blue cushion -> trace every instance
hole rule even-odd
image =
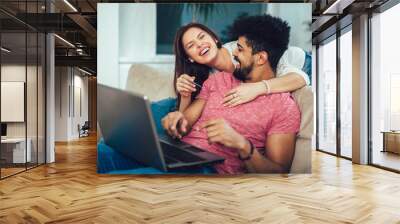
[[[145,165],[126,157],[105,144],[101,139],[98,145],[97,164],[97,172],[101,174],[211,174],[216,173],[215,169],[211,166],[207,166],[196,168],[190,168],[173,172],[164,172],[153,167],[149,167]]]
[[[302,70],[308,75],[310,82],[310,86],[312,82],[312,57],[310,53],[306,52],[305,53],[305,60]]]
[[[176,99],[174,98],[167,98],[156,102],[152,102],[151,104],[151,108],[153,116],[153,118],[155,122],[158,134],[159,133],[163,133],[164,131],[161,124],[161,119],[165,116],[170,112],[174,111],[176,107]]]

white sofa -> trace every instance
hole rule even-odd
[[[150,100],[155,101],[168,97],[176,97],[173,88],[173,73],[172,69],[159,69],[154,66],[142,64],[133,64],[129,71],[126,87],[126,90],[140,93],[147,96]],[[291,168],[291,173],[311,173],[311,140],[313,133],[313,94],[310,86],[308,86],[293,92],[293,95],[301,110],[301,125],[296,142],[295,156],[294,157]]]

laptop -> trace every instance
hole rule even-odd
[[[142,164],[156,168],[163,171],[167,171],[181,168],[212,164],[223,162],[224,158],[204,150],[177,140],[173,139],[166,134],[158,136],[150,107],[149,100],[145,96],[98,84],[98,113],[98,121],[103,138],[106,144],[122,154]]]

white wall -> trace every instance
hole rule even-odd
[[[7,137],[24,138],[25,134],[29,140],[31,151],[32,161],[36,162],[37,150],[39,154],[39,162],[44,163],[44,133],[45,135],[44,127],[45,123],[44,116],[44,81],[43,83],[44,74],[42,74],[42,68],[28,65],[27,67],[23,64],[3,64],[1,67],[1,81],[24,82],[26,86],[26,106],[21,107],[22,113],[26,113],[27,117],[26,121],[20,122],[7,122]],[[1,110],[13,110],[9,108],[2,107]],[[2,95],[2,98],[7,96]],[[25,79],[27,76],[27,83]],[[12,113],[14,111],[8,111]]]
[[[64,120],[65,116],[68,116],[68,109],[67,111],[68,104],[65,102],[69,100],[66,98],[64,92],[65,92],[65,88],[68,88],[68,76],[66,75],[62,75],[68,73],[67,71],[67,67],[56,67],[55,70],[56,74],[55,79],[55,120],[56,125],[55,132],[55,140],[58,141],[64,141],[68,138],[62,136],[67,136],[67,123],[65,119]]]
[[[55,141],[67,141],[79,138],[78,128],[78,124],[83,125],[85,121],[88,121],[88,77],[83,75],[79,70],[69,67],[56,67],[56,79],[55,86],[56,84],[55,99],[55,116],[56,124]],[[79,113],[79,104],[82,108],[82,114]],[[79,96],[78,90],[80,90],[80,100],[78,96]]]
[[[147,61],[153,59],[156,55],[156,4],[152,3],[138,3],[136,4],[119,4],[119,56],[120,61]]]
[[[128,73],[133,63],[140,63],[151,64],[152,67],[158,67],[158,65],[172,72],[173,66],[173,56],[160,56],[156,55],[156,4],[152,3],[138,3],[136,4],[98,4],[98,83],[104,84],[118,88],[125,89]]]
[[[119,58],[119,4],[115,3],[109,3],[105,4],[99,3],[97,5],[98,14],[97,19],[97,63],[97,69],[98,83],[102,84],[106,84],[117,88],[120,86],[119,79],[119,66],[118,62]]]
[[[26,68],[25,65],[2,65],[1,68],[1,80],[4,81],[18,81],[25,82],[26,80],[25,81]],[[25,131],[26,123],[24,122],[10,122],[12,123],[7,123],[7,137],[25,137]],[[5,110],[8,108],[1,108],[1,110]],[[31,66],[26,69],[30,70],[31,70]]]
[[[135,4],[120,4],[119,9],[119,64],[119,88],[125,89],[129,71],[133,63],[157,63],[156,52],[156,4],[152,3],[139,3]],[[172,63],[170,57],[168,63]]]
[[[88,98],[88,77],[86,76],[80,76],[83,74],[77,75],[76,72],[78,70],[75,70],[74,81],[74,93],[73,91],[74,96],[72,96],[74,99],[74,103],[73,101],[74,106],[73,110],[75,111],[72,115],[72,123],[71,128],[72,126],[71,134],[72,138],[78,138],[79,136],[78,127],[78,123],[81,127],[85,122],[86,121],[88,121],[88,105],[89,107]],[[80,90],[80,93],[77,92]],[[82,110],[80,113],[80,109]]]
[[[1,81],[11,81],[26,82],[25,78],[26,70],[28,75],[32,74],[36,74],[36,67],[30,66],[25,67],[25,65],[19,65],[13,64],[15,65],[1,65]],[[25,130],[26,122],[7,122],[7,137],[25,137]],[[32,102],[32,97],[36,98],[36,89],[28,89],[31,90],[27,94],[28,97],[27,102]],[[32,117],[33,114],[27,113],[28,122],[32,123],[30,122],[35,118],[36,120],[36,114]],[[7,110],[7,108],[1,108],[1,110]],[[28,125],[28,129],[32,127],[32,125]],[[32,132],[29,129],[28,134]],[[36,82],[33,84],[36,85]],[[35,106],[36,109],[36,103]],[[36,125],[35,128],[36,130]]]

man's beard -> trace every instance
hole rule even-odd
[[[234,72],[233,73],[234,77],[239,80],[244,82],[251,79],[249,74],[250,74],[253,68],[253,63],[252,63],[248,66],[244,67],[240,66],[240,68],[235,68]]]

